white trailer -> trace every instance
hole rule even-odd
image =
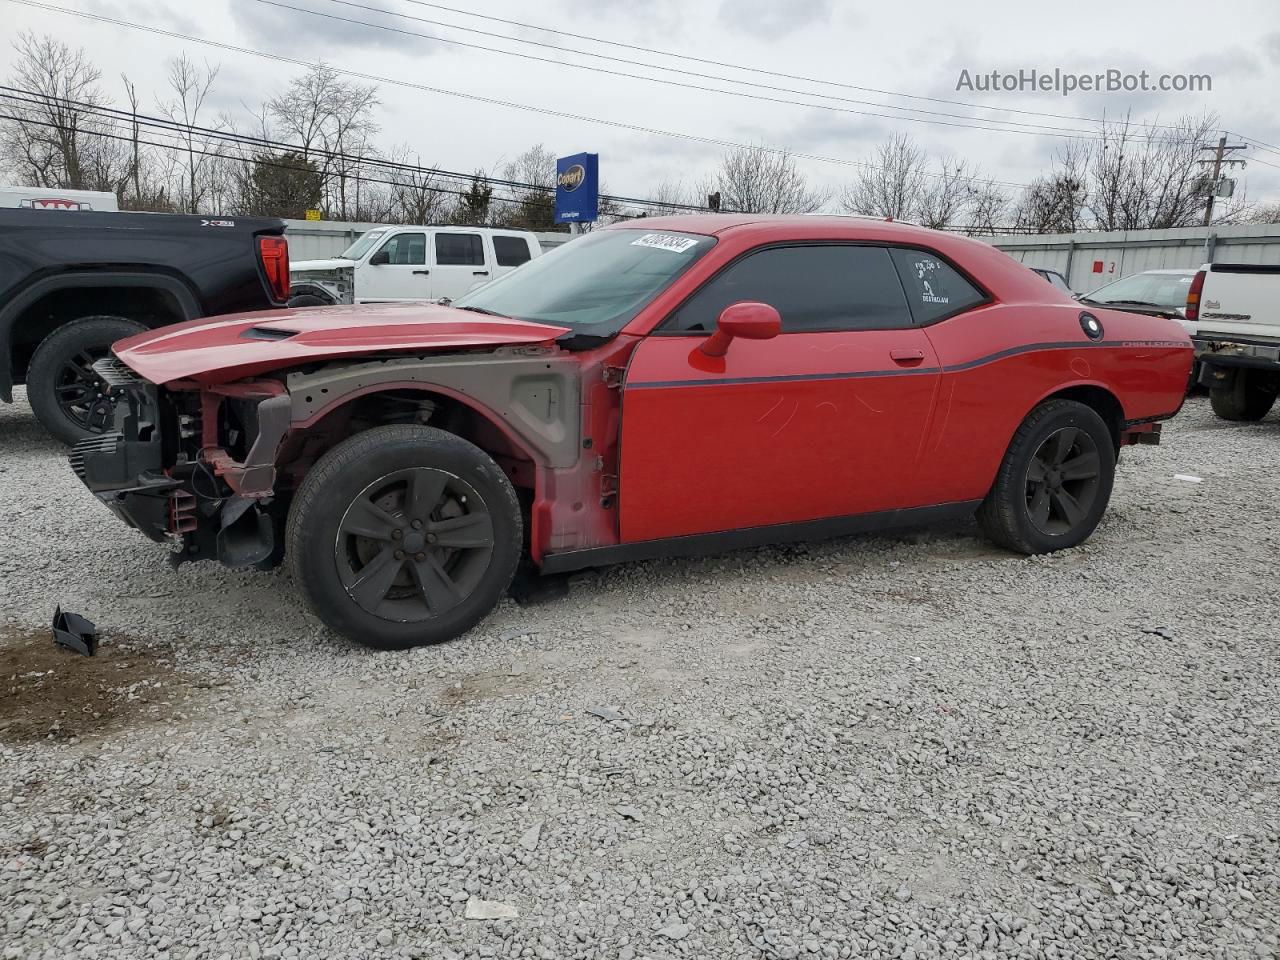
[[[108,191],[71,190],[56,188],[0,185],[0,208],[17,208],[109,212],[119,212],[116,194]]]

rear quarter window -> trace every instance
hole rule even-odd
[[[530,260],[531,256],[529,245],[526,239],[521,237],[494,235],[493,240],[497,264],[501,266],[518,266]]]
[[[892,248],[891,254],[898,271],[915,322],[920,325],[927,324],[985,302],[987,297],[945,261],[933,254],[923,250],[910,248]]]

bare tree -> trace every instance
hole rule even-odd
[[[1247,222],[1266,224],[1280,223],[1280,203],[1272,203],[1255,207],[1248,215]]]
[[[900,219],[911,219],[925,190],[927,155],[908,135],[897,134],[878,147],[870,162],[859,172],[853,183],[846,187],[842,199],[842,204],[846,212]]]
[[[226,184],[219,181],[226,171],[217,161],[226,153],[226,140],[218,135],[231,131],[231,121],[225,116],[207,117],[206,104],[220,68],[206,63],[201,69],[184,54],[169,61],[167,80],[173,97],[157,103],[160,113],[175,126],[176,136],[181,145],[177,152],[181,171],[181,180],[177,195],[181,209],[192,214],[200,212]]]
[[[966,232],[971,235],[988,235],[996,233],[1005,225],[1010,203],[1009,193],[992,181],[974,182],[969,205],[966,228]]]
[[[442,222],[448,214],[451,196],[444,192],[442,182],[434,170],[422,168],[420,157],[410,154],[409,148],[405,146],[392,153],[392,158],[405,165],[388,172],[388,177],[394,182],[389,191],[393,207],[393,221],[413,224],[429,224]]]
[[[362,172],[368,159],[377,156],[372,141],[379,128],[373,118],[373,110],[378,104],[376,87],[346,80],[332,67],[319,63],[293,82],[284,93],[268,101],[265,111],[285,138],[298,146],[303,157],[317,165],[324,179],[327,202],[331,214],[341,217],[353,215],[361,204]],[[367,204],[375,198],[364,198]]]
[[[721,193],[721,209],[728,212],[783,214],[798,214],[815,212],[824,206],[828,198],[826,191],[811,189],[805,176],[799,170],[791,154],[762,145],[754,145],[735,149],[726,154],[714,178],[714,191]]]
[[[1159,128],[1144,126],[1135,130],[1128,116],[1122,121],[1103,124],[1098,140],[1091,147],[1088,162],[1088,208],[1094,228],[1105,230],[1154,229],[1193,225],[1203,213],[1207,183],[1197,161],[1201,155],[1201,145],[1218,124],[1215,114],[1185,115],[1167,127]]]
[[[109,102],[99,86],[100,72],[81,49],[75,49],[52,36],[23,32],[12,42],[16,60],[7,85],[26,91],[23,98],[9,100],[6,110],[10,117],[0,121],[0,160],[17,180],[35,185],[71,189],[118,190],[123,173],[121,141],[104,136],[112,127],[98,110]]]
[[[680,214],[691,212],[689,208],[703,209],[709,206],[710,197],[716,190],[714,178],[705,177],[690,183],[680,180],[664,180],[644,193],[644,197],[656,202],[645,207],[646,215],[653,216]]]
[[[501,178],[524,185],[506,188],[516,202],[501,204],[491,212],[496,223],[531,229],[545,229],[554,226],[554,197],[556,181],[556,156],[542,144],[536,144],[523,152],[502,167]]]
[[[1037,178],[1022,192],[1013,211],[1014,226],[1021,231],[1035,233],[1067,233],[1084,228],[1088,195],[1087,171],[1090,151],[1078,141],[1072,141],[1058,151],[1050,172]]]
[[[973,184],[975,168],[967,161],[948,156],[940,159],[938,166],[938,173],[925,179],[914,205],[911,219],[923,226],[935,229],[942,229],[956,224],[959,219],[969,215],[975,193]]]

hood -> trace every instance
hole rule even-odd
[[[120,360],[147,379],[159,385],[188,377],[213,384],[310,362],[341,358],[364,359],[392,352],[405,353],[543,343],[568,332],[567,328],[486,315],[434,304],[401,303],[272,310],[196,320],[142,333],[114,344],[113,351]]]
[[[345,258],[322,259],[297,261],[292,261],[290,265],[290,273],[293,274],[301,272],[328,271],[353,268],[357,261]]]

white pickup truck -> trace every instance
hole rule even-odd
[[[1209,389],[1213,409],[1220,418],[1235,421],[1257,421],[1268,413],[1280,393],[1280,265],[1214,263],[1202,266],[1193,279],[1188,292],[1186,317],[1193,325],[1200,367],[1199,382]]]
[[[304,306],[401,301],[452,300],[546,252],[550,243],[529,232],[463,227],[386,226],[367,231],[337,258],[294,262],[290,266],[291,306]]]

